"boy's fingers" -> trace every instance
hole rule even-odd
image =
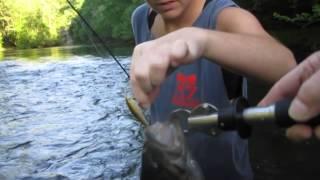
[[[306,139],[310,138],[312,135],[312,130],[309,126],[301,125],[294,125],[286,130],[286,136],[290,139],[294,141],[299,142]]]
[[[289,115],[294,119],[301,121],[305,121],[312,118],[320,113],[320,84],[319,86],[320,80],[320,67],[319,65],[319,70],[313,74],[310,78],[303,83],[292,103],[292,104],[289,109]]]

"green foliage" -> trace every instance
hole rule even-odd
[[[294,17],[290,17],[276,13],[273,14],[275,18],[279,20],[297,25],[301,27],[306,27],[310,25],[315,23],[320,22],[320,4],[316,3],[312,8],[312,12],[310,13],[305,12],[298,14],[297,13]]]
[[[19,48],[33,48],[40,47],[57,45],[61,43],[62,37],[62,32],[66,32],[69,27],[73,18],[76,17],[74,13],[66,8],[68,5],[65,0],[27,0],[29,1],[21,0],[0,0],[0,31],[4,36],[6,40],[6,45],[11,45],[15,46]],[[85,0],[75,0],[79,4]]]
[[[0,34],[4,35],[2,36],[4,37],[8,37],[8,39],[14,39],[14,34],[13,19],[11,14],[13,14],[13,8],[11,8],[13,5],[12,1],[10,1],[0,0],[0,10],[1,8],[0,15]],[[12,38],[9,38],[10,37]]]
[[[0,32],[0,53],[3,48],[2,47],[2,34]]]
[[[93,28],[102,38],[107,39],[116,39],[127,40],[132,39],[131,24],[130,22],[131,14],[136,7],[140,4],[144,2],[144,0],[92,0],[88,1],[85,1],[80,10],[80,12],[90,24]],[[89,32],[87,28],[81,21],[79,18],[76,18],[73,23],[71,29],[72,35],[75,40],[82,42],[86,42],[89,38],[88,34]]]
[[[0,32],[5,39],[5,46],[14,46],[20,48],[32,48],[59,45],[64,43],[69,31],[75,40],[87,42],[89,32],[77,15],[69,6],[65,0],[9,0],[0,0]],[[144,2],[144,0],[71,0],[72,4],[77,8],[99,34],[105,39],[117,38],[125,40],[132,39],[130,20],[131,14],[135,7]]]
[[[49,28],[43,21],[39,10],[35,15],[29,15],[27,19],[24,19],[23,24],[22,22],[21,26],[17,32],[16,42],[16,46],[19,48],[33,48],[47,46],[53,45],[50,43],[54,43],[56,39],[55,39],[54,35],[55,32],[51,33]]]

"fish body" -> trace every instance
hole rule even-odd
[[[178,120],[182,118],[178,116],[188,116],[190,112],[181,112],[173,114],[172,118],[167,121],[153,123],[155,124],[150,125],[143,111],[134,98],[130,97],[126,97],[126,102],[129,109],[136,119],[138,121],[144,126],[144,134],[145,140],[143,154],[141,180],[190,180],[202,180],[204,179],[200,168],[197,162],[193,158],[186,144],[184,133],[182,129],[183,124]]]
[[[184,134],[180,122],[176,121],[170,121],[158,122],[149,126],[145,130],[145,139],[142,170],[142,179],[152,179],[156,180],[160,179],[173,180],[203,180],[203,176],[199,166],[197,162],[193,158],[186,144]]]

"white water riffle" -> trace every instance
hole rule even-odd
[[[128,79],[121,69],[113,60],[89,56],[72,56],[62,61],[45,59],[41,62],[14,60],[0,62],[0,179],[108,179],[139,179],[140,159],[143,141],[141,128],[140,124],[134,121],[126,106],[124,98],[126,89],[128,85]],[[130,57],[120,57],[121,63],[128,69]]]

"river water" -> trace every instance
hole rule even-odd
[[[79,54],[79,48],[68,47],[64,48],[57,48],[22,51],[9,51],[5,57],[0,63],[0,179],[89,179],[139,179],[140,159],[143,139],[140,125],[133,118],[127,108],[124,99],[126,89],[128,85],[128,79],[117,64],[109,57],[102,58],[85,52],[80,49],[83,54]],[[128,68],[130,57],[119,55],[118,58],[123,65]]]
[[[77,180],[106,179],[132,180],[139,179],[140,159],[143,142],[142,128],[131,115],[125,104],[124,98],[128,84],[127,78],[118,65],[108,56],[101,55],[102,50],[89,47],[58,47],[54,48],[27,50],[6,50],[0,64],[0,180],[10,180],[14,179],[25,180],[33,179],[40,180],[55,180],[68,179]],[[311,180],[320,180],[319,164],[320,160],[320,142],[314,139],[300,143],[293,143],[284,136],[284,131],[272,126],[254,127],[253,135],[249,140],[249,149],[252,166],[255,176],[255,180],[281,180],[285,179],[296,180],[306,179]],[[249,101],[253,104],[257,103],[267,91],[267,87],[249,83]],[[131,54],[130,49],[113,49],[121,63],[128,69]]]

